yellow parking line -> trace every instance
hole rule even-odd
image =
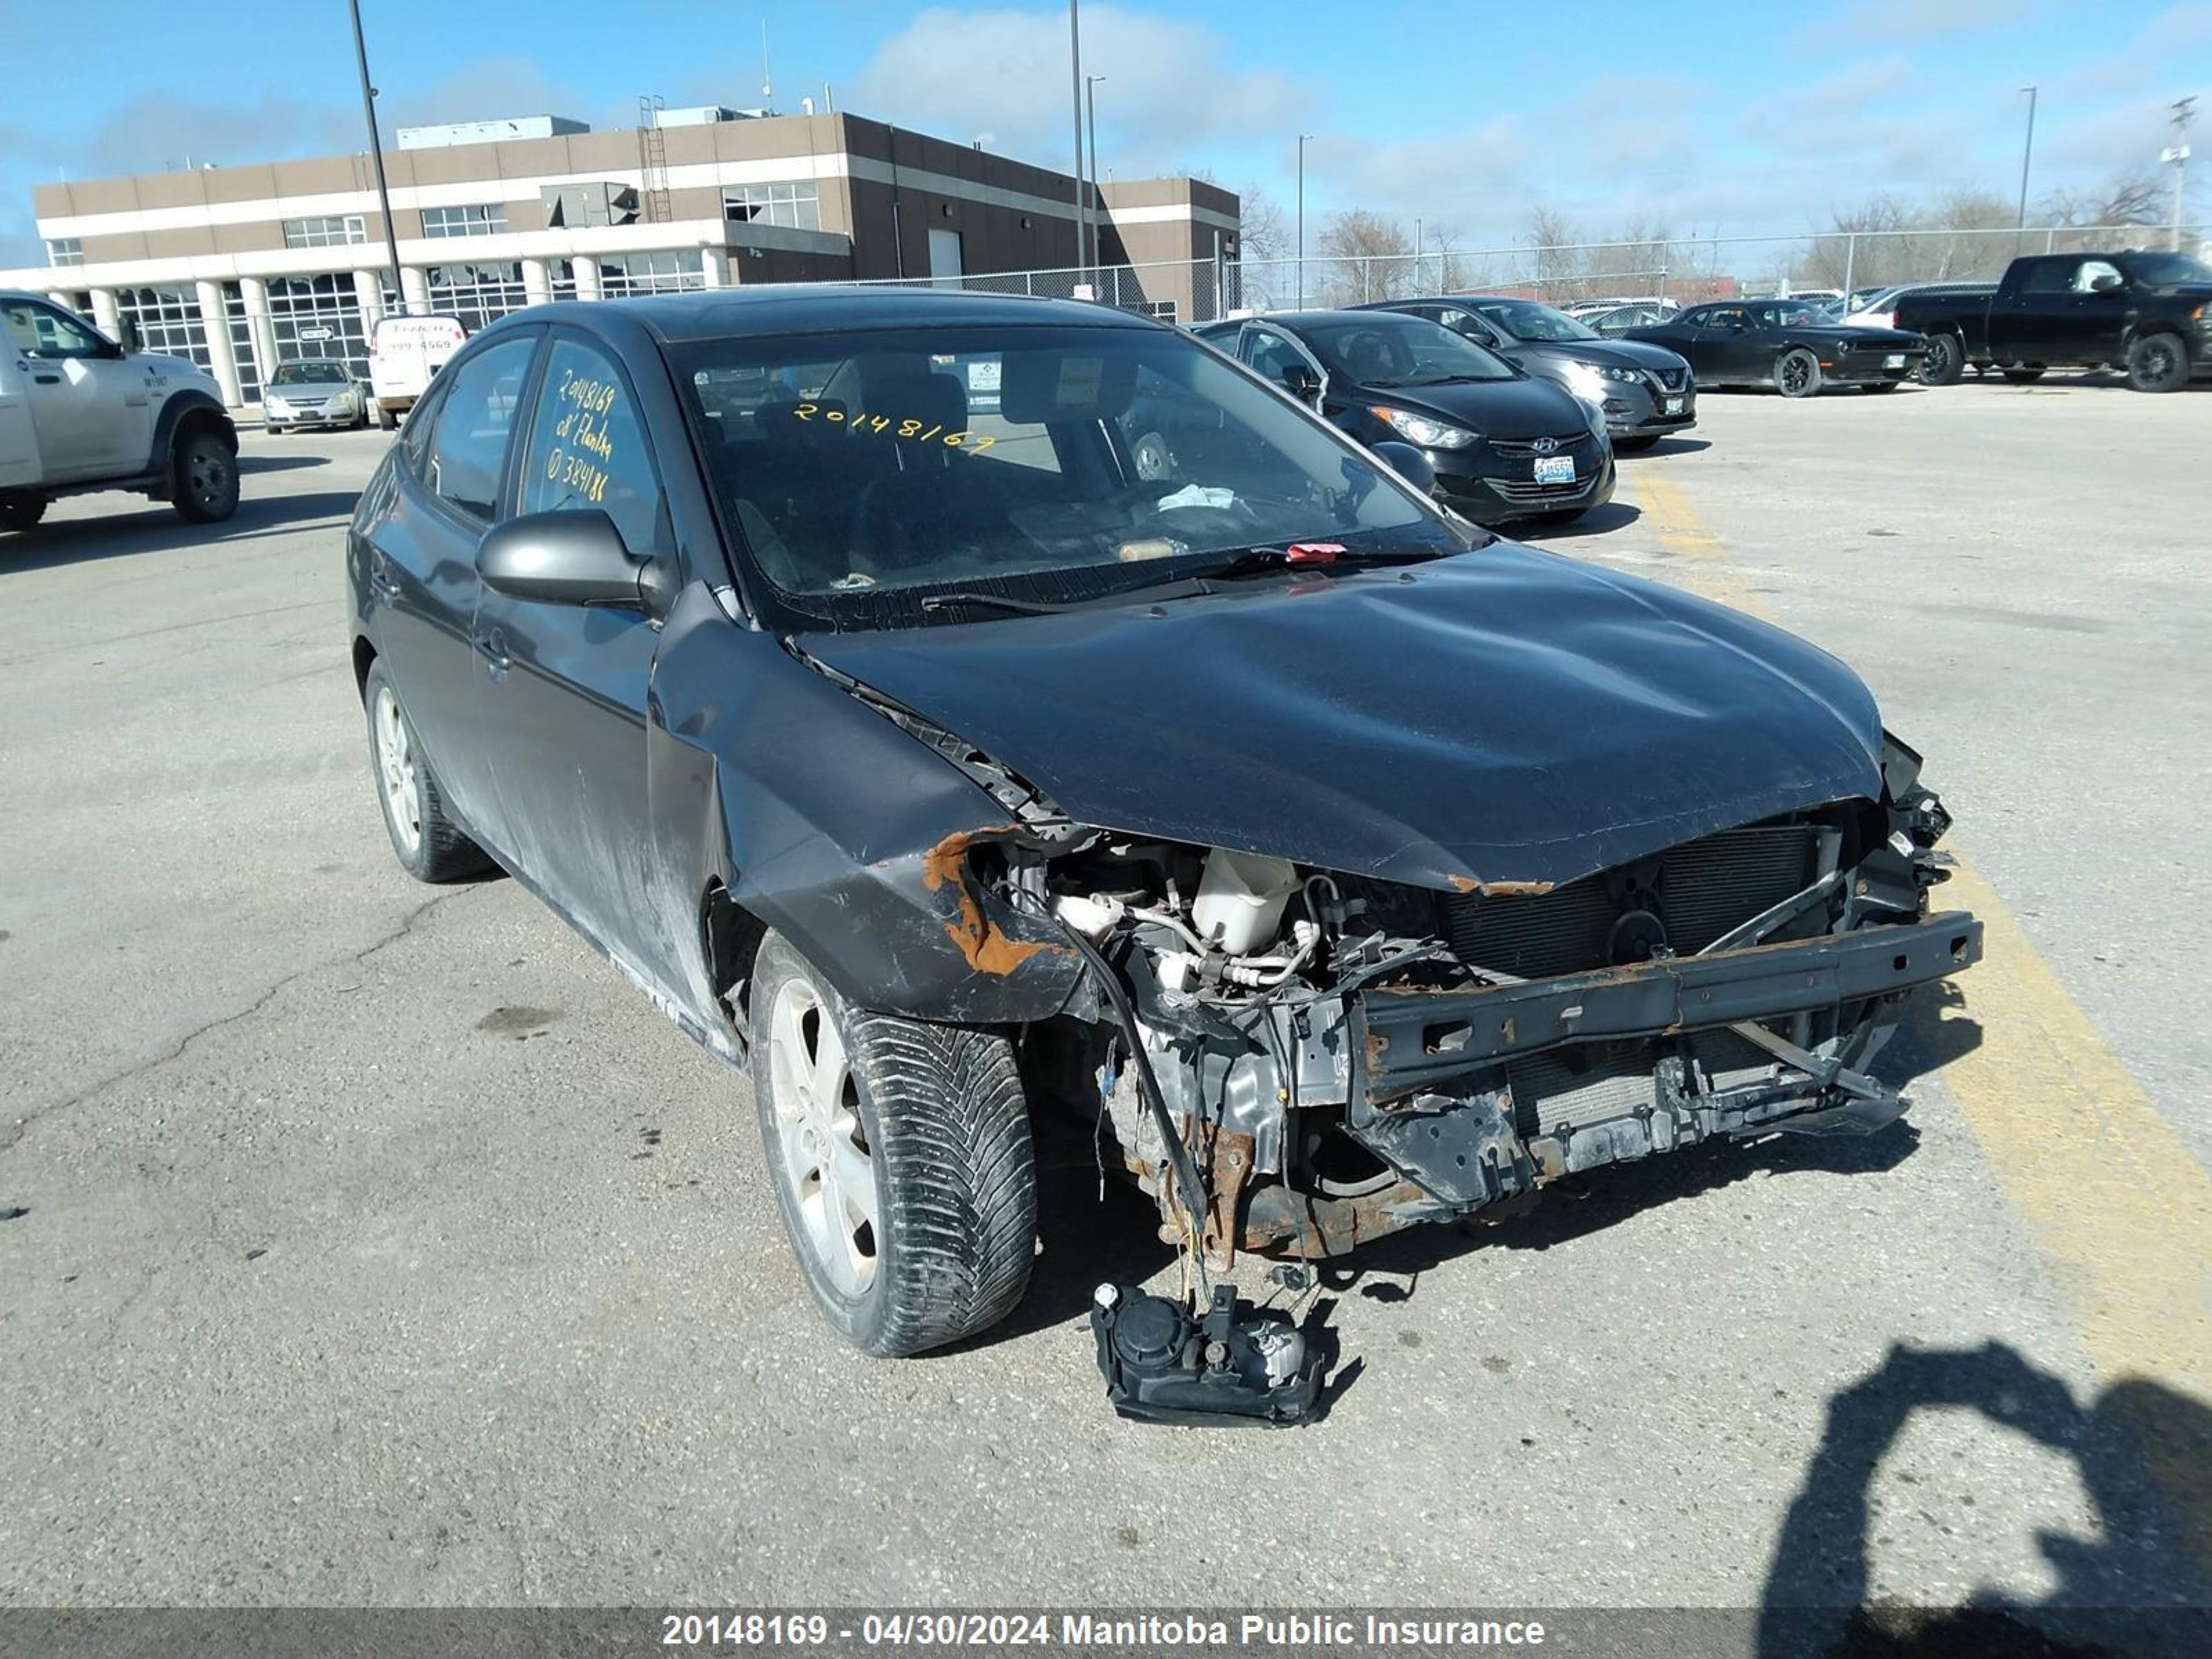
[[[1944,1066],[1942,1079],[2073,1312],[2090,1359],[2112,1384],[2147,1379],[2212,1403],[2212,1177],[2194,1158],[2035,948],[2020,922],[1986,880],[1963,860],[1939,897],[1977,914],[1984,923],[1984,962],[1958,981],[1965,1019],[1979,1026],[1980,1042]],[[1689,589],[1757,616],[1767,614],[1715,536],[1672,480],[1644,471],[1636,482],[1644,516]],[[2209,1559],[2212,1557],[2212,1462],[2204,1446],[2175,1440],[2151,1390],[2128,1388],[2115,1397],[2137,1409],[2135,1428],[2147,1471],[2179,1508]]]

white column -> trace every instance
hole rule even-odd
[[[576,298],[580,301],[596,301],[601,297],[599,265],[595,256],[578,255],[571,258],[570,264],[576,287]]]
[[[381,271],[357,270],[352,273],[357,304],[362,318],[365,334],[373,333],[375,323],[384,315],[385,302]]]
[[[551,298],[550,276],[547,264],[544,259],[523,258],[520,264],[526,303],[532,306],[548,303]]]
[[[120,338],[120,317],[115,295],[112,289],[95,289],[91,291],[94,319],[97,326],[112,338]]]
[[[728,250],[725,247],[708,246],[702,249],[704,284],[707,289],[719,289],[733,285],[732,263]]]
[[[265,278],[242,276],[240,283],[249,326],[249,335],[262,386],[265,386],[279,362]]]
[[[400,272],[401,294],[404,310],[410,314],[427,314],[430,308],[425,272],[420,268],[403,267]]]
[[[195,283],[199,311],[214,375],[226,405],[240,406],[243,400],[237,374],[222,291],[219,283],[203,280]]]

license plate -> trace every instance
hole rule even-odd
[[[1534,482],[1540,484],[1554,483],[1572,483],[1575,480],[1575,464],[1572,456],[1537,457],[1534,460]]]
[[[1902,354],[1893,354],[1885,356],[1885,368],[1896,369],[1904,368],[1905,364],[1905,356]]]
[[[1669,397],[1664,399],[1664,414],[1675,415],[1682,413],[1685,408],[1686,399],[1682,397]]]

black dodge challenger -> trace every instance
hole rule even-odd
[[[1322,1255],[1405,1225],[1516,1203],[1557,1176],[1720,1137],[1879,1127],[1905,1104],[1869,1067],[1911,991],[1977,958],[1979,924],[1929,904],[1947,816],[1850,671],[1811,646],[1725,607],[1479,532],[1299,404],[1186,334],[1097,306],[947,293],[812,288],[558,305],[489,326],[451,362],[374,477],[347,536],[352,648],[380,799],[399,862],[428,882],[501,866],[562,915],[691,1036],[750,1073],[768,1164],[804,1272],[832,1325],[867,1352],[904,1354],[988,1327],[1022,1297],[1036,1229],[1032,1119],[1065,1112],[1111,1136],[1173,1235],[1218,1263],[1241,1249]],[[1170,400],[1192,414],[1166,471],[1138,464],[1128,411]]]
[[[1625,338],[1666,347],[1688,359],[1701,388],[1724,386],[1772,386],[1787,398],[1812,397],[1828,386],[1853,386],[1877,391],[1891,390],[1915,374],[1927,349],[1923,336],[1899,331],[1841,326],[1825,310],[1803,301],[1722,301],[1685,308],[1663,322],[1630,329]]]

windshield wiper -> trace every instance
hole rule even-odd
[[[1218,562],[1182,573],[1199,578],[1232,576],[1272,568],[1417,562],[1445,556],[1444,550],[1425,548],[1402,548],[1352,550],[1331,542],[1319,541],[1275,545],[1257,545],[1228,551]]]
[[[959,606],[997,610],[1016,614],[1032,615],[1061,614],[1070,607],[1061,605],[1025,600],[1008,596],[980,592],[960,592],[925,595],[919,602],[919,609],[928,613]]]

